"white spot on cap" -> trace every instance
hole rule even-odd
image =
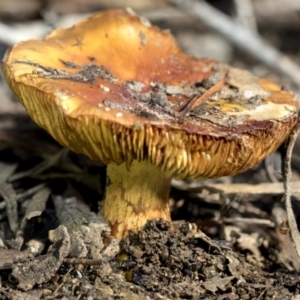
[[[55,96],[59,98],[60,100],[64,101],[69,100],[70,96],[66,93],[65,93],[62,91],[57,91],[55,94]]]
[[[55,93],[56,99],[57,97],[57,102],[62,108],[65,113],[67,113],[74,108],[74,104],[70,100],[70,95],[62,91],[58,91]]]
[[[146,27],[151,27],[151,23],[147,18],[143,17],[139,17],[141,23]]]
[[[249,99],[254,97],[257,93],[255,91],[251,90],[245,90],[244,93],[244,98]]]
[[[100,109],[101,107],[102,109],[103,105],[102,103],[98,103],[97,105]]]
[[[102,89],[106,92],[109,92],[110,91],[109,87],[104,86],[104,85],[101,84],[99,85],[101,89]]]
[[[111,110],[109,107],[105,107],[104,110],[107,112]]]
[[[116,114],[116,117],[122,117],[124,115],[120,112]]]

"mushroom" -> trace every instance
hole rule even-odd
[[[137,231],[149,220],[162,218],[171,221],[168,200],[171,178],[181,179],[192,178],[201,180],[237,174],[255,166],[265,157],[277,149],[298,122],[299,103],[292,93],[265,79],[259,79],[247,72],[210,59],[197,59],[182,52],[169,32],[159,29],[130,11],[118,10],[108,10],[97,14],[68,29],[56,29],[43,40],[31,40],[19,43],[6,53],[3,62],[3,71],[6,79],[34,121],[49,132],[59,143],[78,153],[83,153],[95,161],[100,160],[107,164],[107,183],[102,213],[112,229],[112,234],[119,239],[126,236],[130,230]]]

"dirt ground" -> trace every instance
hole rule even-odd
[[[237,176],[204,181],[173,181],[170,197],[173,224],[161,220],[148,222],[144,229],[137,234],[133,233],[119,243],[109,235],[109,227],[98,213],[105,187],[105,165],[62,148],[48,134],[33,123],[0,76],[0,299],[215,299],[219,300],[254,299],[300,299],[300,261],[289,233],[286,214],[282,200],[283,193],[281,163],[282,148],[270,156],[257,167]],[[41,28],[42,24],[55,24],[64,17],[84,14],[111,7],[130,6],[148,17],[151,22],[163,28],[170,28],[182,48],[189,53],[199,56],[210,56],[236,66],[249,69],[258,76],[267,77],[290,88],[297,94],[300,89],[287,77],[275,72],[231,44],[228,40],[212,31],[196,20],[168,10],[171,6],[166,1],[124,1],[115,1],[75,0],[45,1],[39,0],[15,1],[1,0],[0,5],[0,21],[11,27]],[[268,13],[259,5],[268,4],[268,0],[254,1],[257,26],[260,34],[278,49],[299,63],[300,18],[294,16],[295,8],[277,0],[273,10]],[[298,140],[292,157],[294,189],[293,206],[298,224],[300,220],[300,178],[299,174],[300,144]],[[233,1],[215,1],[208,2],[232,16]],[[0,58],[11,43],[0,42]],[[286,6],[283,12],[280,5]]]

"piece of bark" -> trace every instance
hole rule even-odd
[[[12,242],[10,242],[10,246],[17,250],[20,250],[23,244],[24,240],[24,235],[27,228],[28,221],[33,218],[36,217],[40,216],[44,211],[45,210],[47,201],[51,192],[49,188],[48,187],[44,187],[44,188],[38,191],[31,199],[27,201],[26,212],[25,210],[25,215],[22,220],[19,228],[16,234],[16,239]]]
[[[4,182],[0,182],[0,194],[4,200],[6,204],[6,211],[9,224],[11,230],[12,230],[15,234],[18,229],[19,225],[18,220],[18,210],[16,193],[15,192],[12,185]]]
[[[225,291],[226,291],[231,281],[236,277],[234,276],[228,276],[230,277],[220,278],[215,278],[212,280],[202,283],[202,286],[207,290],[213,293],[217,292],[218,290]]]
[[[74,258],[103,259],[103,255],[102,251],[106,248],[103,241],[103,237],[109,237],[110,233],[110,229],[108,225],[101,216],[90,211],[88,205],[74,197],[70,198],[64,198],[60,196],[53,197],[53,199],[56,210],[56,214],[60,223],[66,227],[70,236],[71,242],[70,257]],[[118,251],[118,245],[115,243],[113,238],[111,238],[112,251],[109,254],[112,255]]]
[[[12,276],[19,281],[18,288],[24,291],[27,291],[33,288],[35,284],[40,284],[46,282],[50,280],[52,275],[56,272],[63,262],[64,259],[68,256],[70,249],[70,237],[67,230],[65,226],[60,226],[55,230],[49,231],[49,239],[54,243],[50,246],[46,255],[42,255],[35,258],[30,259],[26,259],[23,261],[18,263],[13,266]]]
[[[0,162],[0,171],[1,169],[0,176],[0,183],[5,183],[8,179],[15,171],[18,166],[18,164],[10,164],[2,162]],[[0,209],[4,209],[6,206],[6,201],[2,201],[1,203],[0,201]],[[5,184],[4,185],[5,187]]]
[[[48,187],[44,187],[44,188],[40,190],[32,197],[27,206],[26,209],[25,215],[22,221],[23,222],[27,221],[34,217],[40,216],[44,211],[45,210],[47,201],[51,191]]]
[[[19,260],[29,257],[31,257],[32,259],[33,255],[32,254],[27,252],[10,249],[8,249],[0,248],[0,270],[11,269],[14,263]]]

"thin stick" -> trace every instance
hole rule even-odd
[[[241,218],[238,217],[234,218],[223,218],[222,220],[226,223],[231,223],[235,224],[238,223],[242,223],[256,225],[264,225],[270,227],[275,227],[275,223],[268,219],[249,218]]]
[[[300,131],[300,124],[299,122],[292,132],[289,137],[288,145],[286,151],[286,156],[284,162],[284,171],[283,169],[284,177],[284,186],[285,192],[283,198],[285,204],[287,215],[290,231],[291,229],[291,234],[297,253],[300,258],[300,236],[297,224],[293,210],[291,200],[292,193],[291,184],[292,171],[291,170],[291,163],[292,151],[298,135]]]
[[[179,183],[173,180],[172,185],[181,190],[187,190],[191,193],[200,193],[206,189],[210,189],[214,192],[221,192],[226,195],[230,194],[234,194],[263,195],[279,195],[284,194],[284,188],[281,182],[271,183],[250,184],[244,183],[232,183],[234,184],[226,183],[206,184],[200,187],[181,186],[181,182]],[[299,195],[300,191],[300,181],[293,181],[291,188],[293,194]]]
[[[63,262],[66,264],[77,265],[81,264],[83,265],[90,266],[97,265],[101,265],[105,262],[104,261],[103,259],[94,259],[76,258],[65,258]]]
[[[291,81],[300,86],[300,68],[297,63],[293,61],[266,42],[261,36],[238,23],[232,20],[232,19],[203,1],[181,0],[169,0],[170,2],[175,4],[185,11],[199,19],[206,25],[224,36],[235,45],[259,60],[271,68],[289,77]]]
[[[221,80],[205,92],[204,94],[199,97],[194,97],[184,108],[180,113],[183,115],[199,106],[212,96],[218,92],[223,88],[225,84],[225,79]]]
[[[256,20],[252,0],[234,0],[235,9],[236,13],[236,18],[238,22],[253,31],[257,31]]]

